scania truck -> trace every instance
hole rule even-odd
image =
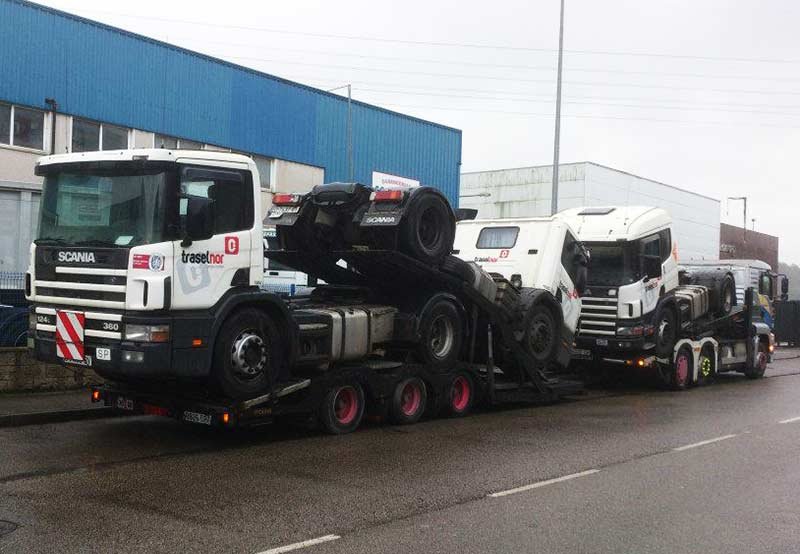
[[[404,191],[379,191],[354,183],[317,186],[307,194],[275,195],[268,219],[276,229],[277,248],[264,249],[258,171],[252,159],[236,154],[160,149],[65,154],[41,158],[35,171],[44,178],[39,236],[31,246],[25,293],[31,303],[29,345],[38,360],[91,368],[108,381],[92,393],[94,399],[126,411],[164,415],[207,425],[257,425],[280,415],[310,416],[335,434],[354,430],[368,409],[400,423],[411,423],[436,407],[461,416],[479,399],[556,398],[576,386],[547,375],[548,365],[566,361],[560,347],[570,343],[580,305],[576,268],[562,269],[562,259],[586,269],[581,249],[560,239],[541,246],[537,255],[548,269],[522,288],[452,254],[457,216],[439,191],[428,186]],[[260,289],[267,254],[272,260],[325,281],[308,296],[287,299]],[[553,226],[553,237],[567,237],[567,225],[541,222],[541,231]],[[501,257],[503,249],[490,245],[482,252]],[[466,233],[474,238],[478,222],[467,222]],[[540,313],[550,314],[550,328],[543,325]]]
[[[748,288],[741,303],[737,303],[735,279],[732,272],[720,267],[682,271],[677,261],[677,249],[672,238],[672,219],[666,210],[650,207],[610,207],[566,209],[557,216],[568,222],[591,255],[588,285],[584,296],[575,353],[576,360],[587,360],[606,365],[611,364],[655,368],[664,385],[680,390],[693,383],[708,381],[718,372],[738,371],[755,378],[763,375],[774,341],[769,327],[759,316],[753,289]]]

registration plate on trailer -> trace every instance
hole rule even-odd
[[[212,422],[212,416],[208,414],[198,413],[197,412],[185,411],[183,415],[183,420],[192,423],[202,424],[211,426]]]
[[[591,359],[592,357],[591,351],[587,349],[574,349],[573,351],[573,355],[572,357],[576,359]]]
[[[271,218],[278,218],[285,214],[294,214],[299,213],[300,206],[274,206],[269,210],[268,217]]]
[[[596,339],[596,345],[599,346],[608,346],[608,339]]]

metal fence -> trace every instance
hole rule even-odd
[[[25,273],[16,272],[0,272],[0,347],[25,346],[27,341],[28,315],[27,301],[24,292]]]

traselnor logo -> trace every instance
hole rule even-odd
[[[95,253],[91,252],[60,251],[58,254],[58,262],[77,263],[96,263]]]
[[[210,252],[188,253],[182,250],[181,259],[184,264],[218,265],[223,265],[225,255],[218,252]]]

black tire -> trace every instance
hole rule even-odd
[[[672,359],[674,349],[677,338],[677,318],[675,312],[669,308],[662,308],[654,320],[655,324],[656,352],[657,357]]]
[[[472,284],[475,280],[475,273],[474,269],[470,264],[455,256],[449,255],[443,260],[441,267],[442,271],[455,276],[468,283]]]
[[[427,401],[427,392],[426,387],[423,381],[416,377],[411,377],[403,380],[395,387],[390,408],[390,418],[393,423],[399,425],[404,425],[416,423],[422,417],[425,412]]]
[[[759,379],[763,377],[767,368],[769,356],[767,345],[763,342],[759,342],[756,362],[755,366],[747,368],[744,372],[745,376],[750,379]]]
[[[334,386],[327,393],[320,407],[319,419],[324,431],[336,435],[349,433],[355,431],[360,424],[364,414],[365,400],[363,389],[358,383],[348,383]]]
[[[476,393],[474,383],[469,375],[465,373],[458,373],[453,377],[448,386],[444,398],[445,403],[443,407],[446,414],[451,417],[462,417],[468,414],[471,410],[475,402],[475,395]]]
[[[285,358],[276,324],[265,312],[254,308],[246,308],[229,316],[223,324],[215,345],[212,377],[217,389],[226,397],[233,399],[245,399],[255,397],[268,392],[272,383],[280,378]]]
[[[710,345],[707,344],[702,350],[699,359],[699,366],[697,369],[697,374],[696,385],[699,386],[707,385],[713,381],[716,375],[716,368],[717,362],[714,353],[714,348]]]
[[[455,233],[455,227],[450,208],[444,199],[434,194],[424,194],[421,198],[412,199],[406,215],[401,222],[400,233],[400,248],[407,254],[421,262],[438,266],[451,252]]]
[[[690,347],[687,345],[680,348],[673,361],[668,364],[659,364],[658,369],[660,378],[663,386],[668,389],[677,391],[684,390],[690,385],[693,373],[693,353]]]
[[[552,310],[541,302],[528,306],[523,315],[523,322],[522,345],[526,352],[538,362],[546,364],[555,360],[557,355],[560,331],[557,324],[557,320]]]
[[[726,316],[730,314],[736,301],[735,293],[736,294],[734,281],[730,275],[726,275],[723,280],[720,286],[717,314],[720,317]]]
[[[445,299],[440,299],[428,307],[420,318],[419,333],[420,341],[417,347],[417,354],[421,362],[435,369],[444,370],[449,370],[457,363],[462,351],[464,332],[463,320],[458,308],[452,301]]]

